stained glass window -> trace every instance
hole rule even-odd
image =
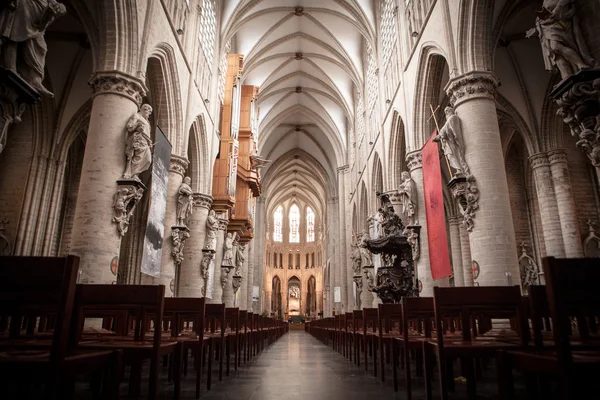
[[[313,242],[315,239],[314,224],[315,216],[313,211],[311,207],[308,207],[306,211],[307,231],[307,237],[306,241],[309,242]]]
[[[290,224],[290,228],[289,243],[299,243],[300,241],[299,227],[300,215],[300,211],[298,206],[294,204],[290,209],[289,216]]]
[[[278,206],[274,214],[274,225],[273,240],[276,242],[282,242],[283,240],[282,228],[283,218],[283,206]]]

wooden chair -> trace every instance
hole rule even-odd
[[[406,396],[407,400],[412,400],[411,366],[410,359],[411,352],[414,353],[417,363],[417,374],[421,367],[423,342],[431,340],[435,314],[434,311],[434,303],[432,297],[404,297],[402,303],[402,337],[392,339],[393,370],[394,390],[398,390],[397,368],[399,352],[403,355],[402,361],[404,368],[405,374]]]
[[[112,371],[105,376],[113,380],[112,385],[105,384],[104,390],[106,398],[118,398],[117,378],[121,365],[122,353],[118,351],[89,351],[73,348],[70,344],[70,326],[72,322],[79,257],[69,256],[65,258],[47,257],[0,257],[0,315],[4,321],[11,321],[3,325],[9,330],[0,342],[0,378],[4,399],[11,398],[7,388],[17,382],[26,382],[37,381],[45,384],[43,397],[49,399],[63,399],[72,397],[74,388],[73,383],[76,375],[102,370]],[[52,331],[47,331],[47,327],[42,327],[41,331],[36,329],[36,320],[42,323],[47,320],[50,315],[52,320]],[[25,318],[29,319],[26,330],[21,329]],[[21,390],[18,398],[28,397]]]
[[[378,308],[363,308],[363,316],[362,320],[363,324],[363,331],[362,329],[364,347],[363,347],[365,371],[368,371],[368,359],[369,351],[370,349],[373,357],[373,366],[374,376],[377,376],[377,342],[378,312]]]
[[[204,337],[205,311],[205,298],[164,298],[164,317],[170,319],[171,325],[171,334],[170,340],[174,340],[182,343],[183,347],[183,353],[184,375],[187,371],[187,355],[190,350],[195,355],[196,377],[196,398],[200,398],[200,388],[201,384],[203,351],[208,344],[209,339]],[[188,330],[183,329],[184,323],[193,322],[193,330]]]
[[[600,277],[600,259],[558,259],[546,256],[543,260],[543,269],[545,274],[548,305],[552,321],[552,330],[555,348],[536,349],[532,351],[508,351],[500,352],[497,360],[498,366],[498,382],[501,399],[514,399],[514,390],[512,376],[512,368],[530,374],[552,376],[558,385],[558,394],[561,399],[589,398],[590,386],[597,385],[596,381],[600,370],[600,337],[592,329],[600,315],[600,292],[597,287]],[[530,396],[537,396],[536,387],[530,383],[528,387]],[[576,323],[576,335],[572,335],[572,318]]]
[[[353,333],[353,312],[345,312],[344,337],[344,353],[347,358],[352,362],[352,350],[355,339]]]
[[[76,289],[74,313],[78,316],[79,325],[73,339],[79,348],[92,349],[118,349],[123,351],[125,365],[131,365],[130,394],[139,395],[142,361],[150,360],[148,399],[158,399],[159,360],[164,356],[173,356],[174,399],[178,399],[180,394],[181,369],[183,353],[183,343],[171,340],[163,342],[162,327],[164,307],[164,285],[123,285],[79,284]],[[110,319],[114,324],[115,334],[84,334],[84,321],[89,318],[97,318]],[[129,331],[130,326],[133,330]]]
[[[218,347],[219,371],[219,381],[222,380],[226,325],[225,310],[225,304],[205,304],[205,336],[208,340],[209,344],[207,375],[207,389],[210,390],[212,383],[212,362],[215,357],[215,348]]]
[[[226,376],[229,376],[230,368],[230,356],[232,349],[234,352],[234,370],[237,371],[239,355],[239,308],[226,308],[225,313],[226,322],[225,341],[226,341],[225,345],[226,367]]]
[[[353,310],[353,346],[354,360],[356,365],[360,368],[360,355],[361,345],[364,341],[361,334],[363,326],[363,315],[362,310]]]
[[[378,327],[377,338],[379,349],[379,357],[381,374],[381,381],[385,382],[385,357],[387,354],[389,360],[391,352],[392,342],[394,338],[400,338],[402,327],[402,305],[398,304],[378,304]]]
[[[475,375],[473,365],[474,359],[483,358],[495,358],[497,350],[517,350],[527,346],[528,329],[519,286],[505,287],[434,287],[434,300],[436,335],[436,340],[424,342],[425,375],[426,381],[426,399],[431,400],[432,356],[438,359],[441,399],[448,400],[449,377],[448,367],[453,359],[461,359],[463,377],[467,378],[467,390],[469,399],[476,399]],[[516,332],[513,336],[506,330],[496,334],[489,329],[491,319],[509,319]],[[449,337],[444,334],[449,328],[449,321],[456,317],[460,318],[462,329],[460,337]]]

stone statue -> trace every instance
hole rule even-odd
[[[146,170],[150,167],[152,160],[151,145],[152,147],[149,118],[152,112],[152,107],[147,104],[141,105],[140,112],[134,114],[129,120],[127,124],[127,133],[125,155],[126,153],[126,168],[123,174],[123,178],[130,179],[140,180],[138,175]]]
[[[372,254],[371,253],[368,249],[366,241],[367,242],[370,238],[368,232],[364,232],[361,239],[360,238],[360,243],[358,245],[360,249],[361,261],[362,268],[363,267],[373,266]]]
[[[207,218],[206,225],[206,237],[205,242],[204,249],[209,250],[216,250],[217,236],[219,225],[218,219],[214,210],[210,210]]]
[[[402,183],[399,185],[398,194],[401,198],[402,204],[402,214],[404,215],[407,225],[412,226],[417,225],[417,192],[416,182],[411,177],[407,171],[403,171],[401,175],[402,179]]]
[[[0,9],[0,62],[3,67],[19,75],[34,89],[41,94],[50,97],[55,96],[43,86],[42,81],[44,77],[45,58],[47,51],[47,47],[44,35],[47,28],[55,19],[66,14],[66,7],[54,0],[13,0]]]
[[[129,221],[132,214],[138,201],[142,198],[144,191],[142,188],[136,188],[132,186],[125,186],[118,189],[114,196],[113,202],[113,206],[116,215],[113,217],[112,221],[118,224],[118,228],[121,236],[124,236],[128,229]]]
[[[179,265],[183,262],[184,258],[183,250],[184,246],[185,240],[191,236],[186,230],[173,229],[172,234],[172,240],[173,244],[172,255],[176,264]]]
[[[592,67],[596,65],[588,50],[580,28],[576,13],[576,0],[544,0],[542,9],[537,12],[536,27],[527,31],[526,37],[529,38],[537,34],[540,39],[546,70],[551,71],[555,65],[560,72],[562,80],[583,69]]]
[[[177,220],[176,224],[179,226],[186,226],[186,222],[187,218],[193,211],[193,200],[192,195],[193,193],[190,185],[191,181],[190,177],[184,177],[183,181],[179,188],[178,192],[177,207],[176,211],[177,215]]]
[[[351,241],[351,255],[350,257],[352,261],[352,265],[354,276],[357,276],[361,274],[361,251],[359,248],[359,242],[357,237],[355,241]]]
[[[232,234],[233,233],[227,233],[227,234],[224,241],[224,252],[221,266],[224,267],[234,267],[233,258],[233,246],[234,238]]]
[[[464,146],[461,122],[460,118],[456,115],[453,107],[449,106],[445,108],[446,122],[433,140],[441,143],[443,151],[451,167],[455,169],[454,177],[459,177],[470,176],[469,168],[464,157]]]
[[[235,259],[235,274],[239,276],[241,273],[245,259],[245,257],[243,253],[245,250],[245,246],[241,244],[238,243],[237,248]]]

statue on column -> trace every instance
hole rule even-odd
[[[238,243],[236,252],[235,261],[235,275],[240,275],[242,270],[245,259],[245,257],[243,253],[245,250],[245,246],[241,244]]]
[[[118,229],[121,236],[124,236],[128,230],[129,220],[134,211],[136,205],[142,197],[144,192],[143,188],[136,188],[132,186],[125,186],[118,189],[113,198],[113,207],[116,214],[113,218],[112,221],[118,224]]]
[[[445,108],[446,122],[433,140],[441,143],[443,152],[451,167],[455,169],[453,177],[461,177],[470,176],[470,172],[464,156],[464,143],[461,122],[460,118],[456,115],[453,107],[449,106]]]
[[[125,155],[126,153],[126,167],[122,178],[140,180],[138,175],[146,170],[150,167],[152,160],[152,156],[151,149],[152,145],[149,118],[152,112],[152,108],[148,103],[141,106],[140,111],[134,114],[129,120],[127,124],[127,133]]]
[[[177,207],[176,211],[177,217],[177,226],[187,226],[186,221],[188,217],[193,211],[193,199],[192,197],[193,193],[190,185],[191,181],[190,177],[185,176],[183,181],[179,188],[178,193]]]
[[[361,274],[361,251],[359,248],[359,242],[358,238],[356,238],[351,241],[351,254],[350,258],[352,261],[352,265],[354,276],[357,276]]]
[[[417,200],[417,187],[415,182],[407,171],[403,171],[401,175],[402,179],[402,183],[399,185],[398,192],[402,202],[402,213],[404,216],[407,225],[412,226],[418,225],[416,220],[418,207]]]
[[[540,39],[546,70],[551,71],[555,65],[560,72],[561,78],[565,79],[583,69],[592,67],[596,65],[588,50],[580,28],[576,12],[575,0],[544,0],[542,9],[537,12],[536,27],[526,31],[526,37],[529,38],[537,34]]]
[[[367,242],[370,238],[368,233],[364,232],[361,239],[359,244],[358,245],[360,249],[361,261],[361,263],[362,267],[366,267],[373,266],[372,254],[371,253],[368,249],[367,244]]]
[[[217,236],[219,225],[218,219],[215,210],[210,210],[207,218],[206,225],[206,236],[204,248],[206,250],[216,250]]]
[[[17,74],[39,93],[52,98],[54,95],[44,87],[42,83],[44,76],[45,59],[47,51],[47,46],[44,36],[46,29],[55,19],[66,14],[66,7],[54,0],[13,0],[4,5],[0,11],[0,60],[1,66]]]
[[[234,267],[233,256],[233,246],[234,238],[232,234],[233,233],[227,233],[227,234],[224,241],[224,252],[222,261],[221,266],[224,267]]]

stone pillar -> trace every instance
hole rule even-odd
[[[464,286],[474,286],[474,282],[472,266],[472,262],[470,245],[468,232],[465,226],[461,223],[459,223],[460,245],[462,260],[463,282]]]
[[[565,254],[565,248],[563,242],[563,235],[559,218],[557,201],[554,187],[552,179],[550,164],[546,153],[539,153],[531,156],[529,159],[531,163],[535,182],[544,242],[547,256],[551,256],[564,258]],[[528,224],[527,220],[521,223]]]
[[[175,280],[176,276],[176,264],[172,254],[173,249],[172,228],[177,225],[177,215],[178,193],[179,187],[181,186],[188,163],[186,159],[175,155],[171,155],[167,192],[167,200],[164,224],[164,228],[161,261],[161,273],[159,278],[154,281],[158,284],[163,284],[165,287],[165,297],[174,297],[177,295],[171,291],[171,282]]]
[[[145,92],[144,83],[137,78],[117,72],[97,72],[91,80],[93,100],[74,219],[70,252],[80,257],[81,283],[91,283],[106,284],[114,281],[114,276],[111,272],[111,261],[119,256],[121,237],[116,224],[112,222],[114,215],[114,196],[117,190],[117,182],[122,176],[125,166],[125,145],[126,125],[130,117],[137,112]]]
[[[494,98],[498,80],[490,73],[482,72],[471,72],[455,78],[450,81],[446,89],[456,113],[461,120],[463,139],[465,146],[465,160],[473,174],[478,190],[478,207],[475,211],[474,225],[469,233],[472,259],[477,262],[480,268],[480,274],[477,281],[481,286],[500,285],[507,285],[507,273],[511,274],[513,284],[519,282],[519,271],[515,238],[504,159]]]
[[[571,184],[566,151],[563,149],[557,149],[548,152],[551,172],[556,198],[557,205],[565,251],[566,258],[575,258],[584,256],[575,203]]]
[[[459,218],[455,216],[448,218],[452,262],[454,281],[454,287],[460,287],[465,286],[464,281],[464,272],[462,255],[461,248],[461,241],[459,223],[460,225]]]
[[[224,289],[222,283],[222,270],[221,266],[223,255],[223,248],[225,236],[227,232],[228,221],[228,214],[225,212],[218,215],[219,225],[219,230],[217,235],[217,239],[215,257],[215,271],[213,292],[213,296],[211,300],[211,304],[219,304],[224,303],[223,294]],[[229,285],[231,288],[231,278],[229,278]]]
[[[202,250],[204,246],[206,231],[206,223],[209,210],[212,204],[212,196],[200,193],[193,193],[194,206],[193,213],[189,215],[187,225],[190,230],[190,236],[186,242],[184,252],[184,259],[180,267],[179,282],[179,297],[202,297],[202,288],[205,284],[201,271],[201,263],[203,256]],[[215,281],[220,278],[220,273],[215,266],[215,273]]]
[[[416,280],[415,284],[418,289],[419,280],[422,288],[418,296],[429,297],[433,296],[433,288],[436,284],[433,279],[431,273],[428,245],[428,238],[426,214],[426,210],[423,193],[424,193],[422,161],[422,155],[420,150],[407,153],[406,160],[408,169],[412,178],[416,184],[418,195],[418,209],[417,222],[421,225],[420,236],[420,255],[415,267],[415,276]]]
[[[272,291],[264,291],[265,295],[264,300],[265,304],[263,306],[263,310],[266,310],[269,317],[270,315],[271,317],[272,309]]]

